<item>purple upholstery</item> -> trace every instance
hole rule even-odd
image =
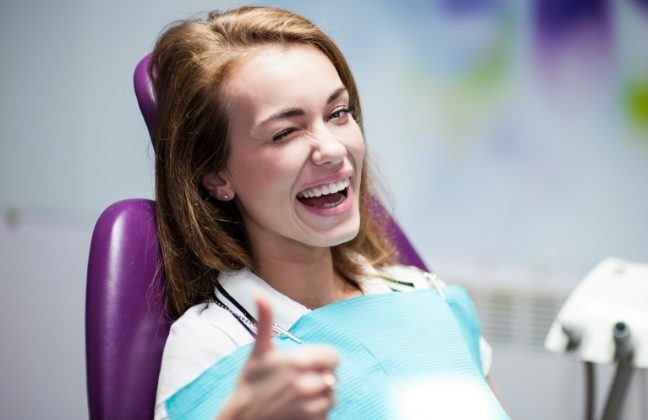
[[[154,215],[154,202],[142,199],[131,199],[115,203],[105,210],[96,224],[92,239],[88,268],[86,299],[86,350],[89,410],[91,419],[152,419],[157,381],[163,348],[169,329],[170,319],[165,311],[161,277],[158,267],[160,261]]]
[[[148,74],[148,68],[150,61],[150,54],[148,54],[140,60],[135,69],[133,82],[138,104],[143,116],[150,135],[153,146],[155,147],[154,136],[154,132],[157,120],[157,103],[155,94],[153,84]]]
[[[164,344],[168,333],[171,320],[164,307],[163,276],[159,270],[160,258],[156,232],[154,201],[142,199],[131,199],[118,202],[107,208],[98,219],[93,235],[89,257],[86,299],[86,350],[88,398],[90,419],[151,419],[153,415],[157,381]],[[156,103],[152,84],[146,71],[150,57],[146,55],[135,68],[134,83],[138,102],[150,133],[154,133],[156,118]],[[425,265],[401,230],[378,201],[372,201],[373,213],[388,218],[387,234],[395,240],[402,262],[425,269]]]
[[[380,202],[375,199],[371,199],[369,205],[371,212],[379,218],[385,221],[385,232],[394,244],[398,252],[399,262],[404,265],[411,265],[427,271],[427,267],[401,229],[395,221]]]

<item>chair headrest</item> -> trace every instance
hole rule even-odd
[[[157,106],[157,100],[152,80],[149,75],[148,68],[150,63],[151,55],[147,54],[140,61],[137,65],[134,74],[134,88],[140,110],[143,116],[148,129],[152,144],[155,150],[154,134],[157,124],[158,113]]]

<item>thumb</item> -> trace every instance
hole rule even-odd
[[[257,332],[256,341],[251,354],[251,357],[261,357],[273,349],[273,345],[271,341],[272,335],[272,327],[273,319],[271,307],[269,303],[265,297],[258,295],[256,295],[255,300],[258,310],[257,323]]]

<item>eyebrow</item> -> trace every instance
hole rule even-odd
[[[267,118],[265,120],[258,124],[258,126],[264,125],[270,121],[276,119],[284,119],[291,118],[297,116],[301,116],[305,115],[304,109],[292,107],[294,108],[288,108],[278,112]],[[338,99],[343,93],[347,91],[346,87],[343,86],[336,89],[329,97],[326,102],[326,106]]]

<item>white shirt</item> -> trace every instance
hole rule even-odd
[[[197,304],[190,308],[177,320],[172,324],[164,349],[157,390],[155,413],[155,420],[167,419],[165,400],[196,378],[219,360],[239,347],[254,341],[252,336],[230,312],[213,302]],[[271,305],[274,321],[287,330],[301,317],[311,310],[277,291],[262,279],[247,269],[220,273],[219,285],[256,319],[257,309],[254,300],[255,295],[263,294]],[[365,269],[368,275],[356,279],[365,295],[387,293],[396,290],[426,289],[433,286],[420,270],[414,267],[395,265],[379,271],[368,265]],[[484,376],[488,375],[492,361],[492,349],[482,337],[480,341],[481,358]],[[237,314],[244,315],[216,289],[215,296]]]

